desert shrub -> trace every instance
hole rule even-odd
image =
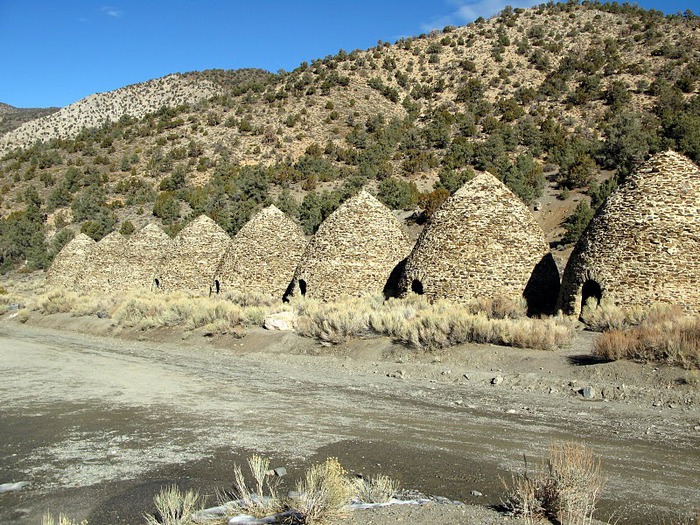
[[[579,238],[586,228],[594,216],[595,212],[586,201],[580,201],[574,211],[574,213],[567,218],[564,223],[565,233],[562,239],[562,243],[567,244],[571,244],[577,242]]]
[[[37,301],[34,309],[44,314],[67,313],[71,312],[77,305],[79,301],[77,294],[61,289],[54,289],[39,297]]]
[[[520,302],[503,299],[479,300],[466,305],[457,305],[451,302],[438,300],[431,304],[424,296],[411,295],[405,299],[384,301],[382,297],[348,298],[332,303],[320,303],[306,298],[293,303],[297,313],[297,330],[301,334],[337,344],[352,337],[387,336],[419,349],[443,348],[467,342],[491,343],[517,347],[541,349],[553,349],[568,344],[573,336],[573,321],[562,317],[539,319],[530,319],[523,316],[524,307]]]
[[[582,320],[591,329],[597,331],[620,330],[639,325],[648,318],[652,318],[657,322],[663,319],[671,319],[683,314],[679,308],[664,304],[659,304],[643,307],[638,306],[622,308],[609,299],[604,298],[599,302],[593,297],[588,299],[582,310]]]
[[[637,326],[624,330],[613,330],[603,333],[595,342],[594,353],[607,359],[627,359],[642,362],[658,362],[682,367],[688,369],[700,369],[700,317],[693,317],[665,312],[661,315],[649,315]]]
[[[387,503],[395,496],[399,488],[398,482],[384,475],[380,475],[367,478],[362,477],[353,479],[352,484],[355,499],[359,502],[364,503]]]
[[[309,468],[304,478],[297,483],[298,500],[294,502],[295,508],[299,513],[304,523],[320,523],[327,522],[344,516],[346,512],[346,506],[352,497],[352,486],[338,460],[334,458],[329,458],[323,463],[314,465]]]
[[[240,465],[234,465],[234,487],[233,494],[236,499],[225,503],[227,514],[233,515],[240,514],[246,514],[261,518],[278,513],[284,509],[284,504],[278,497],[276,483],[269,481],[274,478],[267,476],[269,467],[269,459],[254,454],[247,461],[250,472],[254,480],[255,488],[249,488]]]
[[[600,466],[600,461],[595,458],[591,450],[583,445],[574,443],[552,444],[549,453],[549,458],[533,472],[528,472],[526,460],[524,472],[513,474],[511,485],[506,485],[506,493],[502,503],[514,515],[525,518],[530,523],[540,521],[543,517],[565,525],[584,525],[592,523],[594,512],[605,482]]]
[[[199,508],[200,497],[197,492],[192,491],[182,492],[178,487],[174,486],[163,489],[159,494],[154,497],[154,502],[156,509],[156,514],[146,514],[145,518],[147,525],[187,525],[194,524],[193,515]]]
[[[45,513],[42,518],[42,525],[88,525],[88,521],[84,520],[77,522],[61,513],[58,516],[58,518],[54,518],[54,516],[50,513]]]

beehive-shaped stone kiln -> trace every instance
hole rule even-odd
[[[47,286],[71,290],[75,287],[78,276],[82,274],[86,265],[87,255],[96,245],[95,241],[87,235],[80,233],[67,243],[55,257],[47,273],[46,280]]]
[[[115,270],[123,259],[126,248],[125,238],[117,231],[110,233],[98,242],[92,249],[88,251],[84,267],[76,282],[78,289],[90,293],[98,293],[111,292],[123,286]]]
[[[213,288],[218,292],[234,292],[243,294],[258,293],[281,299],[291,280],[307,244],[301,228],[275,206],[271,205],[257,213],[250,221],[243,226],[232,240],[216,273]]]
[[[124,290],[153,289],[159,287],[159,274],[167,255],[171,252],[173,242],[167,234],[155,224],[149,224],[137,232],[126,238],[126,247],[124,255],[113,270],[114,274],[115,290]]]
[[[501,182],[488,172],[478,175],[453,194],[433,215],[424,229],[407,261],[399,283],[399,295],[404,296],[411,292],[424,294],[432,300],[439,298],[464,303],[476,298],[506,297],[513,299],[525,296],[530,313],[554,311],[559,289],[559,274],[543,232],[525,205]]]
[[[567,313],[579,315],[588,298],[607,298],[624,308],[661,303],[677,304],[692,313],[700,313],[700,168],[685,157],[670,150],[653,156],[618,188],[599,209],[573,250],[563,276],[560,306]]]
[[[287,295],[292,296],[301,295],[323,301],[333,301],[344,295],[357,297],[369,294],[382,293],[393,270],[410,252],[410,242],[401,225],[392,212],[371,195],[364,190],[345,202],[323,222],[307,247],[296,270]]]
[[[171,249],[157,278],[159,282],[159,288],[165,291],[184,290],[195,292],[208,292],[214,279],[214,275],[231,240],[227,233],[210,218],[202,214],[180,231],[173,241]]]

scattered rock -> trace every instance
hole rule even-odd
[[[505,379],[501,376],[497,376],[493,378],[492,377],[491,384],[494,385],[500,385],[504,380]]]
[[[596,392],[594,388],[590,386],[586,386],[580,390],[580,392],[585,399],[592,399],[596,397]]]
[[[406,374],[405,370],[397,370],[397,371],[387,374],[387,377],[397,378],[402,379],[404,378]]]
[[[287,331],[294,331],[296,327],[296,316],[294,312],[288,311],[283,311],[267,316],[264,320],[263,327],[268,330]]]
[[[470,378],[468,374],[463,374],[464,379],[469,380],[470,380]]]
[[[469,493],[473,496],[478,497],[482,497],[483,495],[482,493],[476,490],[473,490]]]
[[[110,317],[108,313],[104,311],[100,311],[97,313],[97,317],[101,319],[105,319]]]
[[[272,476],[281,477],[287,474],[287,471],[285,467],[279,467],[267,471],[265,475]]]
[[[21,482],[8,483],[0,484],[0,493],[18,491],[31,484],[29,481],[19,481]]]

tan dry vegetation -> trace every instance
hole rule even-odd
[[[584,445],[576,443],[563,443],[551,445],[548,459],[531,472],[527,471],[527,459],[524,472],[513,474],[512,483],[506,486],[504,505],[513,515],[526,518],[528,523],[540,523],[544,519],[564,525],[587,525],[593,522],[593,515],[605,483],[600,462],[589,448]]]
[[[300,334],[315,337],[335,344],[351,338],[384,335],[420,349],[436,349],[467,342],[490,343],[508,346],[549,350],[564,346],[571,341],[574,331],[574,320],[564,317],[552,317],[536,319],[524,317],[522,304],[487,300],[475,301],[466,305],[456,305],[448,301],[437,301],[430,303],[425,297],[410,295],[405,299],[384,301],[382,297],[346,298],[333,303],[324,304],[311,300],[301,300],[293,303],[298,316],[297,329]],[[507,303],[514,307],[510,310],[506,308]]]
[[[678,311],[663,312],[659,315],[649,315],[638,325],[625,330],[621,329],[612,330],[604,333],[596,340],[594,350],[596,354],[604,358],[613,360],[622,359],[628,359],[641,362],[658,362],[682,367],[688,369],[700,369],[700,316],[687,316]]]

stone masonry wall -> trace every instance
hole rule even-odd
[[[219,282],[219,291],[246,294],[256,293],[269,295],[280,300],[292,279],[295,270],[308,243],[300,227],[282,212],[274,206],[269,206],[255,215],[234,237],[216,272],[215,281]]]
[[[46,281],[47,286],[71,290],[75,288],[76,281],[78,277],[83,271],[86,263],[87,253],[93,249],[96,243],[93,239],[84,234],[80,233],[65,245],[62,249],[55,257],[50,268],[47,272]]]
[[[161,270],[155,277],[159,280],[162,291],[184,290],[201,293],[208,293],[216,271],[231,240],[224,230],[211,219],[205,215],[201,215],[184,228],[175,238]]]
[[[559,276],[543,232],[524,204],[502,183],[491,174],[484,172],[468,182],[448,199],[433,215],[423,231],[406,263],[399,285],[399,294],[403,297],[413,290],[434,299],[443,298],[462,304],[474,298],[503,296],[515,299],[524,295],[532,312],[554,310],[559,287]]]
[[[577,243],[564,272],[560,306],[566,313],[581,314],[584,282],[593,281],[599,285],[603,296],[622,307],[647,306],[653,303],[677,304],[690,313],[700,313],[700,169],[687,158],[672,151],[668,151],[654,156],[607,199]]]
[[[121,285],[115,278],[114,269],[124,256],[126,248],[126,241],[120,233],[115,231],[109,234],[99,241],[87,254],[84,266],[76,282],[76,287],[85,292],[99,293],[104,292],[112,292]]]
[[[290,291],[291,295],[302,294],[301,284],[305,284],[305,296],[323,301],[332,301],[344,295],[359,297],[368,294],[382,293],[387,281],[397,264],[407,256],[411,247],[408,237],[390,210],[364,190],[342,205],[323,222],[309,244],[296,270]]]
[[[155,224],[149,224],[137,232],[126,238],[126,248],[121,258],[112,268],[114,285],[112,289],[121,291],[142,289],[152,289],[157,287],[155,280],[157,274],[162,267],[167,255],[171,252],[173,242],[167,234]]]

